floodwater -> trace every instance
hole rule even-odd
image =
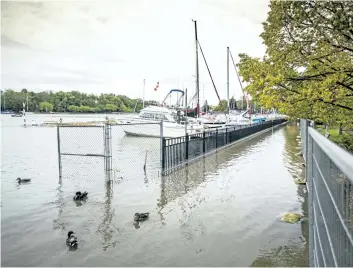
[[[126,137],[120,127],[112,127],[113,169],[113,179],[111,184],[105,184],[103,157],[62,156],[62,178],[59,179],[56,128],[21,127],[23,120],[5,115],[2,119],[1,170],[2,197],[1,204],[1,240],[2,244],[1,257],[2,266],[308,266],[307,223],[305,219],[297,224],[282,223],[281,216],[287,212],[297,212],[306,216],[307,193],[304,186],[295,185],[294,180],[303,176],[302,163],[296,138],[299,132],[297,125],[289,124],[218,152],[166,177],[160,177],[157,167],[159,163],[159,139]],[[100,154],[103,149],[103,133],[101,128],[87,128],[75,129],[69,128],[60,133],[62,153]],[[66,235],[69,230],[76,231],[80,244],[76,251],[69,251],[65,244]],[[150,219],[137,225],[133,221],[134,212],[150,212]],[[89,192],[87,202],[76,203],[71,199],[77,190]],[[32,178],[32,183],[19,185],[15,182],[16,177]],[[31,115],[36,120],[51,120],[54,118]],[[79,120],[87,119],[93,116],[84,116]],[[146,161],[146,175],[143,167]]]

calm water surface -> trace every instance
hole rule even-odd
[[[307,227],[305,221],[293,225],[284,223],[280,219],[283,214],[290,211],[305,214],[306,194],[304,187],[295,185],[294,179],[303,176],[297,140],[298,128],[294,125],[288,125],[222,151],[161,179],[156,168],[159,162],[158,139],[145,139],[126,137],[119,127],[113,128],[113,161],[114,175],[113,182],[107,186],[104,182],[103,158],[63,156],[63,177],[59,180],[56,133],[56,128],[21,127],[23,120],[5,115],[2,119],[1,181],[2,185],[1,211],[2,245],[2,266],[307,266]],[[62,148],[65,152],[78,153],[99,153],[102,149],[103,129],[68,129],[61,133]],[[79,239],[79,248],[75,251],[68,251],[65,241],[68,230],[75,230]],[[73,193],[78,190],[86,190],[90,193],[87,202],[79,205],[72,201]],[[138,225],[133,225],[134,212],[151,212],[150,219]],[[16,177],[32,178],[31,184],[19,185],[15,182]],[[32,115],[33,120],[58,120],[58,116],[50,117]],[[142,169],[147,152],[147,176]],[[91,120],[93,116],[81,116],[78,120]],[[63,119],[73,120],[69,115]]]

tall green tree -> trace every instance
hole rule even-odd
[[[280,112],[296,117],[302,117],[319,120],[327,123],[331,121],[348,125],[353,125],[353,1],[271,1],[267,21],[263,23],[264,30],[261,36],[267,48],[266,55],[262,58],[252,58],[245,54],[240,54],[240,63],[238,64],[242,78],[248,84],[245,90],[250,93],[253,99],[266,108],[278,108]]]
[[[48,102],[40,102],[39,104],[40,110],[45,112],[49,112],[53,111],[53,104],[52,104]]]

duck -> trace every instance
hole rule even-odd
[[[31,182],[31,179],[27,178],[28,179],[21,179],[19,176],[16,180],[19,182],[17,183],[26,183]]]
[[[70,247],[71,248],[76,248],[78,245],[77,238],[76,234],[72,231],[69,231],[67,236],[68,236],[66,240],[66,245]]]
[[[138,222],[140,221],[144,221],[148,219],[150,213],[135,213],[134,217],[134,221]]]
[[[86,198],[87,198],[88,193],[86,191],[82,193],[79,191],[78,191],[73,198],[75,200],[82,200]]]

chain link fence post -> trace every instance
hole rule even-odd
[[[59,174],[59,178],[62,178],[62,169],[61,154],[61,150],[60,145],[61,147],[60,140],[60,125],[57,125],[57,138],[58,154],[58,160]]]
[[[110,125],[108,120],[107,120],[104,126],[104,153],[105,173],[106,177],[105,179],[106,183],[109,183],[111,181],[112,165],[112,155],[111,133],[111,125]]]

